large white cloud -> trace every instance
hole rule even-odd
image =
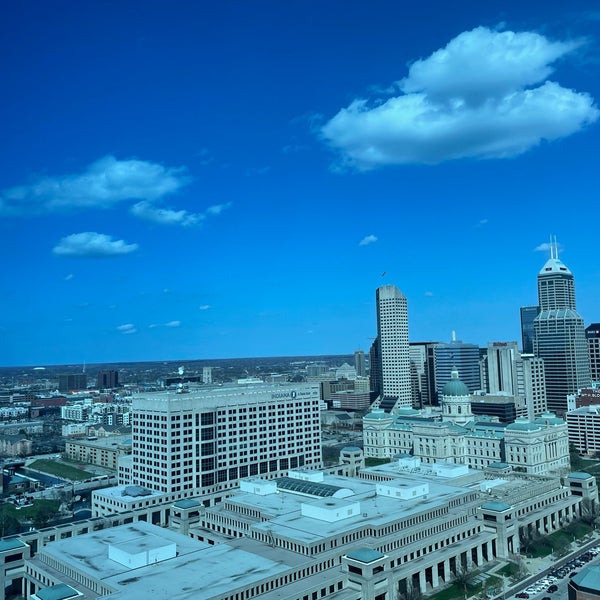
[[[132,253],[138,249],[138,244],[129,244],[122,240],[114,240],[111,236],[94,232],[81,232],[83,233],[72,234],[62,238],[52,250],[53,254],[62,257],[109,257],[120,256]]]
[[[107,156],[87,166],[83,173],[41,178],[29,184],[9,188],[0,192],[0,214],[18,214],[29,215],[55,211],[86,208],[107,208],[124,201],[131,200],[155,201],[178,190],[189,181],[183,168],[168,168],[156,163],[135,159],[119,160],[112,156]]]
[[[527,32],[498,32],[481,27],[455,37],[446,47],[435,52],[429,57],[412,64],[407,77],[395,85],[400,93],[382,102],[358,99],[342,110],[322,127],[321,135],[328,144],[339,152],[341,163],[363,170],[389,164],[432,163],[461,158],[504,158],[521,154],[545,140],[553,140],[570,135],[598,118],[599,112],[588,94],[574,91],[547,80],[552,71],[552,63],[576,48],[578,43],[553,42],[538,34]]]

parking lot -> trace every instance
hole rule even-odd
[[[507,600],[535,599],[536,600],[558,600],[568,597],[567,588],[569,579],[574,576],[584,567],[589,564],[600,565],[600,543],[594,544],[579,553],[574,557],[566,558],[564,563],[560,561],[556,568],[551,569],[545,574],[540,574],[540,578],[536,581],[530,584],[524,589],[511,596],[506,596]]]

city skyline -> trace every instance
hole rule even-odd
[[[549,235],[557,235],[561,255],[577,279],[578,310],[586,325],[599,321],[595,298],[600,296],[596,242],[586,231],[595,218],[595,151],[598,139],[598,17],[584,2],[517,5],[464,2],[450,13],[440,1],[421,7],[378,1],[368,7],[359,2],[225,2],[216,6],[147,4],[142,12],[134,2],[73,5],[58,0],[43,4],[24,2],[9,6],[0,27],[5,85],[0,102],[1,147],[0,218],[3,311],[0,320],[0,366],[267,356],[350,354],[358,348],[367,351],[376,332],[374,289],[395,284],[408,299],[410,341],[450,341],[453,329],[459,339],[482,347],[494,340],[521,340],[519,308],[537,303],[536,274],[549,256]]]

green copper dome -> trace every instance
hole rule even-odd
[[[469,396],[470,394],[468,387],[464,383],[458,379],[458,371],[454,366],[451,372],[451,380],[443,386],[442,395],[445,396],[452,396],[456,397],[461,396]]]

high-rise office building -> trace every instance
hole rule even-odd
[[[567,395],[577,393],[577,389],[589,386],[591,382],[588,349],[582,317],[576,311],[574,280],[573,274],[558,257],[557,246],[555,242],[551,247],[551,255],[539,273],[537,277],[540,312],[534,322],[534,354],[545,361],[546,389],[548,408],[555,412],[564,412],[567,408]]]
[[[321,466],[320,394],[318,384],[262,385],[252,386],[244,385],[202,389],[185,393],[150,393],[134,397],[132,401],[132,483],[159,492],[176,494],[181,497],[200,494],[214,496],[237,486],[240,478],[257,475],[269,478],[284,476],[288,469],[300,467],[317,468]]]
[[[386,285],[378,288],[376,292],[377,318],[377,343],[381,368],[381,393],[384,397],[397,399],[394,406],[411,406],[410,367],[408,329],[407,299],[395,285]]]
[[[490,394],[505,394],[515,397],[515,407],[524,406],[525,413],[516,416],[525,416],[531,420],[543,415],[547,410],[543,360],[529,354],[521,354],[518,349],[517,342],[489,342],[487,350],[487,389]]]
[[[409,346],[411,382],[411,394],[413,407],[420,408],[433,405],[435,398],[435,372],[434,349],[438,342],[411,342]]]
[[[354,358],[356,374],[359,377],[366,377],[366,359],[364,351],[360,350],[356,350],[354,353]]]
[[[600,382],[600,323],[594,323],[585,328],[585,333],[588,345],[589,358],[590,362],[590,370],[591,380],[594,382]]]
[[[534,329],[534,321],[540,311],[540,306],[527,306],[520,308],[521,333],[522,339],[522,352],[525,354],[533,354]]]
[[[481,389],[480,365],[480,350],[477,345],[463,342],[455,338],[454,332],[451,343],[441,343],[436,345],[434,350],[435,358],[435,376],[437,397],[439,398],[444,387],[451,379],[451,374],[454,368],[460,373],[460,379],[467,387],[471,393]]]
[[[97,387],[100,389],[113,389],[119,387],[119,379],[117,370],[100,370],[97,375]]]

